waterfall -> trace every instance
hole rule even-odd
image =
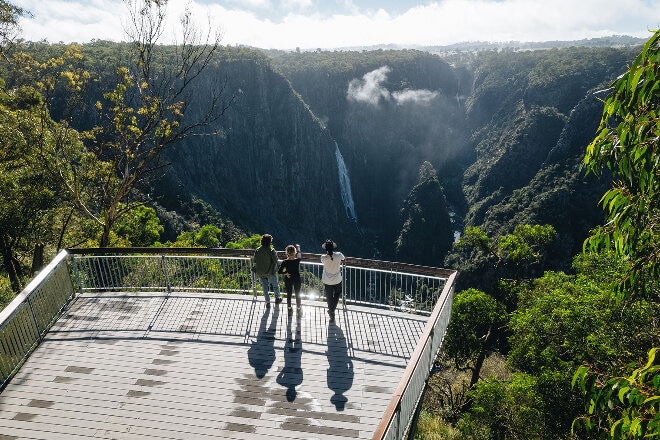
[[[351,190],[350,181],[347,168],[336,141],[335,142],[336,149],[335,153],[337,162],[341,195],[346,211],[348,217],[357,222],[357,217]]]

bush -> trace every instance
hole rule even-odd
[[[11,287],[11,285],[8,277],[4,276],[0,276],[0,310],[4,309],[13,299],[15,296],[15,294]]]
[[[417,423],[413,439],[416,440],[457,440],[461,437],[458,432],[443,420],[441,416],[433,413],[422,410],[420,413]]]

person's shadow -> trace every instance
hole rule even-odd
[[[279,313],[277,308],[275,308],[269,327],[267,329],[268,318],[270,314],[270,308],[264,310],[256,340],[252,342],[248,352],[249,363],[254,368],[256,376],[260,379],[264,377],[272,366],[275,360],[275,351],[274,346],[276,327]]]
[[[328,328],[328,344],[327,355],[329,366],[327,373],[327,385],[334,393],[330,400],[335,406],[337,411],[343,411],[348,400],[343,394],[352,387],[354,376],[353,366],[352,361],[348,354],[348,349],[346,339],[340,327],[334,322],[330,322]]]
[[[291,315],[288,320],[287,329],[287,338],[284,349],[284,366],[277,378],[277,383],[287,388],[286,395],[288,401],[291,402],[295,400],[297,394],[296,387],[302,383],[303,379],[303,371],[301,366],[302,346],[301,333],[301,320],[299,316],[296,320],[296,327],[295,334],[292,334],[292,319]]]

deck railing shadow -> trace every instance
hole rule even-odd
[[[169,296],[194,292],[250,295],[254,298],[261,295],[260,288],[252,270],[252,250],[182,248],[105,248],[101,249],[71,249],[60,252],[53,260],[0,314],[0,392],[4,389],[14,375],[77,294],[91,295],[95,292],[163,292],[162,299],[155,312],[155,316],[162,312]],[[392,399],[374,435],[373,439],[400,439],[406,437],[415,414],[427,379],[449,323],[456,272],[452,270],[385,261],[347,258],[343,271],[344,313],[351,303],[409,313],[428,315],[427,323]],[[320,255],[304,253],[301,265],[304,293],[309,300],[323,301],[322,292]],[[149,323],[143,322],[137,330],[152,331],[155,321],[154,317]],[[122,307],[131,307],[125,301]]]

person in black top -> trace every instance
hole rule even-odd
[[[277,273],[284,275],[285,288],[287,295],[288,314],[291,315],[293,311],[291,303],[292,293],[295,291],[297,309],[298,314],[301,315],[301,299],[300,295],[301,285],[301,279],[299,267],[300,265],[301,255],[300,246],[288,245],[285,250],[287,258],[281,263]]]

